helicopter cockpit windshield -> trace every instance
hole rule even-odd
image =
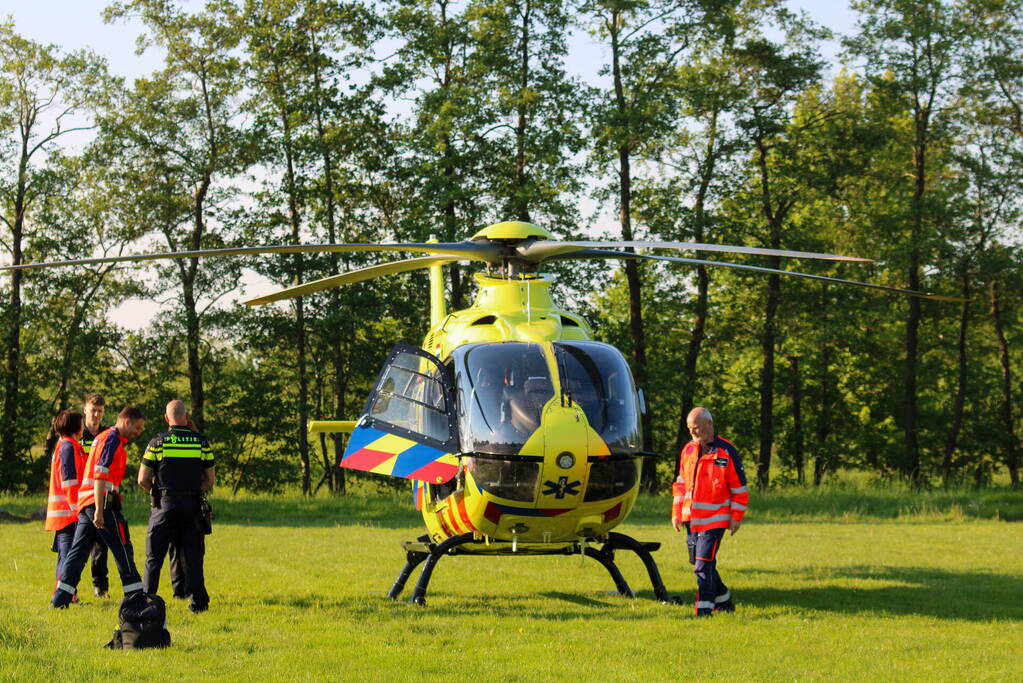
[[[542,346],[534,343],[508,342],[510,343],[469,345],[454,351],[456,384],[459,398],[462,442],[463,450],[494,454],[516,454],[539,426],[543,407],[554,395],[554,388]]]
[[[630,371],[624,358],[618,350],[604,343],[589,341],[554,342],[562,388],[568,397],[582,408],[591,427],[599,434],[613,454],[631,454],[641,449],[640,423],[636,392]]]
[[[468,344],[451,353],[458,397],[460,434],[463,451],[499,455],[516,455],[540,425],[543,408],[556,393],[542,345],[524,342]],[[553,343],[561,389],[565,398],[583,409],[589,424],[606,443],[612,454],[635,454],[641,449],[640,422],[636,391],[628,365],[619,351],[606,344],[589,340]]]

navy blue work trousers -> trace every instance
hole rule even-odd
[[[102,542],[98,541],[93,544],[90,554],[90,564],[92,579],[92,583],[94,587],[104,592],[108,590],[109,584],[107,561],[108,555],[108,549]]]
[[[53,596],[52,603],[54,607],[66,607],[71,601],[92,548],[97,540],[107,547],[118,568],[125,595],[142,589],[142,581],[134,563],[132,546],[127,524],[120,511],[104,510],[104,529],[99,529],[94,525],[95,505],[90,505],[81,510],[72,543],[58,579],[57,589]]]
[[[70,551],[76,529],[77,523],[72,523],[62,529],[55,532],[54,542],[53,546],[57,553],[56,574],[56,579],[59,581],[62,569]]]
[[[698,532],[690,531],[687,537],[687,545],[689,549],[690,561],[693,565],[697,583],[696,614],[711,614],[716,605],[730,600],[730,592],[723,582],[717,569],[717,555],[721,541],[726,530],[721,528]]]

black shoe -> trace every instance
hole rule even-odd
[[[713,610],[699,610],[696,615],[698,618],[711,617],[713,616]]]
[[[194,613],[198,613],[207,611],[209,607],[208,605],[202,605],[194,603],[190,603],[188,606],[189,610]]]
[[[171,596],[175,599],[182,600],[188,599],[190,596],[190,594],[183,594],[175,593]]]
[[[735,607],[733,601],[730,599],[716,604],[715,611],[726,612],[731,613],[735,611]]]
[[[70,595],[66,592],[59,589],[54,592],[54,593],[51,599],[51,606],[56,609],[67,609],[77,594],[73,594],[68,597],[64,597]]]
[[[94,595],[98,598],[104,598],[109,596],[108,590],[106,587],[102,587],[96,586],[98,587],[94,587]]]

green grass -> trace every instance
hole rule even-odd
[[[996,520],[1019,501],[1019,494],[1000,492],[947,499],[926,493],[927,505],[913,504],[897,492],[832,491],[827,493],[781,491],[755,497],[747,525],[722,545],[720,570],[735,596],[739,612],[696,622],[690,606],[667,606],[654,602],[640,561],[619,550],[619,566],[640,597],[630,601],[614,594],[607,574],[593,561],[572,557],[444,558],[437,567],[425,609],[384,597],[404,559],[398,543],[422,533],[406,496],[373,496],[338,500],[294,498],[216,500],[217,526],[209,541],[207,572],[212,611],[193,616],[180,601],[169,601],[169,627],[174,645],[166,651],[112,652],[101,649],[116,625],[116,600],[86,597],[83,604],[58,613],[48,608],[54,557],[40,524],[0,524],[0,678],[7,680],[290,680],[453,681],[618,680],[1018,680],[1023,659],[1023,525]],[[667,499],[643,499],[621,531],[664,546],[655,554],[669,590],[691,600],[694,585],[681,537],[667,528]],[[144,546],[144,499],[129,500],[128,515],[140,557]],[[0,497],[0,507],[22,514],[39,504],[33,499]],[[402,597],[409,597],[417,572]]]

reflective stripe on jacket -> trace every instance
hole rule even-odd
[[[94,442],[97,436],[107,429],[107,427],[100,425],[95,433],[91,432],[88,427],[85,427],[83,431],[83,436],[81,440],[81,444],[86,456],[90,454],[92,445]]]
[[[99,434],[93,444],[83,469],[83,476],[78,495],[78,503],[79,509],[95,504],[95,480],[109,481],[108,490],[118,491],[126,469],[127,453],[124,447],[128,440],[123,437],[116,428],[112,427]]]
[[[680,455],[678,475],[673,487],[672,522],[691,522],[690,529],[696,532],[717,528],[727,528],[732,520],[741,522],[748,504],[749,497],[744,469],[737,450],[731,443],[716,434],[706,453],[702,453],[701,444],[692,441],[684,446]]]
[[[77,502],[80,483],[79,478],[84,466],[85,455],[81,445],[73,438],[61,437],[54,450],[51,463],[51,474],[48,492],[47,508],[44,529],[48,531],[60,531],[78,520]]]

